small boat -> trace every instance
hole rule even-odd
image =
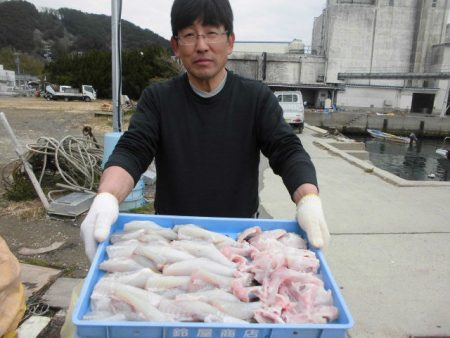
[[[403,137],[388,133],[375,129],[367,129],[367,132],[373,137],[380,140],[401,143],[409,144],[411,142],[410,138],[406,137]]]
[[[436,154],[444,158],[450,159],[450,137],[445,137],[440,148],[437,148],[435,152],[436,152]]]

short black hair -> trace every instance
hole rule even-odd
[[[233,33],[233,14],[231,6],[228,0],[175,0],[172,6],[171,15],[171,24],[173,36],[177,36],[179,31],[189,26],[193,25],[195,21],[199,20],[204,25],[218,26],[223,25],[228,34],[229,35]]]

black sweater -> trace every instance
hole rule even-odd
[[[155,210],[158,214],[228,217],[251,217],[257,210],[259,204],[258,193],[258,175],[260,151],[267,157],[274,172],[282,177],[290,195],[303,183],[317,184],[315,168],[297,136],[283,118],[281,109],[276,98],[267,86],[259,82],[240,77],[229,71],[224,88],[215,97],[203,98],[194,93],[185,74],[164,83],[153,85],[145,89],[138,103],[137,110],[131,119],[128,131],[123,134],[105,167],[120,166],[130,173],[136,184],[154,157],[157,171]]]

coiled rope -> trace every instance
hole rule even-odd
[[[59,177],[63,184],[57,184],[67,190],[90,192],[94,193],[97,188],[102,169],[101,164],[104,149],[90,138],[67,136],[59,141],[51,137],[40,137],[36,143],[31,143],[26,145],[27,152],[25,157],[32,165],[39,182],[42,186],[44,176],[52,171],[59,176],[56,180],[57,182]],[[47,193],[49,200],[53,200],[52,194],[64,190],[52,190]],[[17,170],[22,166],[20,162],[14,161],[20,165],[15,169]]]

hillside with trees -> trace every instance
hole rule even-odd
[[[24,52],[33,52],[35,49],[35,42],[33,38],[33,34],[35,29],[39,30],[42,29],[39,12],[37,10],[34,5],[27,2],[17,1],[9,1],[0,3],[0,48],[5,47],[13,47]]]
[[[20,74],[34,75],[48,82],[78,87],[82,84],[92,84],[101,98],[111,98],[111,16],[91,14],[67,8],[38,10],[34,5],[26,1],[11,0],[0,2],[0,63],[7,69],[16,70],[20,67]],[[142,90],[150,83],[171,77],[180,71],[176,63],[171,60],[170,42],[147,29],[143,29],[123,19],[121,23],[122,35],[122,81],[123,93],[134,99],[138,98]]]
[[[0,49],[7,47],[22,52],[46,57],[49,50],[54,58],[72,52],[86,52],[92,50],[109,50],[111,45],[111,16],[84,13],[80,11],[67,8],[62,8],[58,10],[46,9],[40,12],[34,5],[26,1],[11,0],[11,1],[0,2]],[[142,48],[154,44],[170,49],[169,41],[147,29],[143,29],[125,20],[122,20],[122,45],[124,49]]]

